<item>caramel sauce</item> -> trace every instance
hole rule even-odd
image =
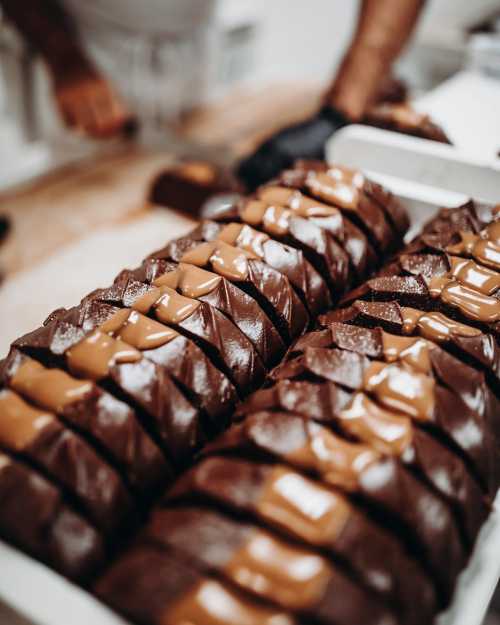
[[[451,256],[449,259],[451,267],[450,274],[462,284],[469,287],[477,290],[486,295],[492,295],[500,286],[500,274],[492,270],[482,266],[473,261],[458,257]]]
[[[56,412],[62,412],[67,405],[80,401],[93,390],[93,382],[75,379],[67,373],[59,369],[49,369],[32,359],[26,359],[18,369],[10,381],[10,386],[16,391],[25,396],[38,405],[46,409]]]
[[[258,198],[270,205],[277,205],[285,207],[291,210],[296,215],[307,218],[312,217],[327,217],[339,214],[338,209],[308,197],[304,195],[299,191],[278,186],[269,186],[261,189],[258,193]]]
[[[248,275],[248,258],[257,258],[257,256],[245,250],[230,245],[222,241],[212,241],[201,244],[186,252],[181,258],[181,262],[196,265],[202,267],[209,264],[213,270],[220,275],[230,280],[241,281],[246,279]]]
[[[454,336],[471,337],[480,335],[481,331],[471,326],[457,322],[438,312],[425,313],[411,308],[402,307],[401,312],[404,320],[403,327],[403,331],[409,333],[413,332],[416,328],[423,337],[433,341],[440,342],[448,340]]]
[[[265,230],[272,235],[278,236],[282,236],[288,233],[290,226],[290,218],[293,216],[290,210],[280,206],[275,205],[271,205],[267,207],[263,217],[263,225]]]
[[[67,362],[71,371],[78,375],[95,380],[102,379],[108,375],[110,367],[115,364],[136,362],[140,360],[141,356],[140,352],[121,340],[112,337],[98,330],[95,331],[71,348],[66,353]]]
[[[429,373],[431,369],[431,364],[429,352],[434,346],[433,343],[421,338],[409,337],[402,337],[384,332],[382,333],[384,357],[387,362],[394,362],[398,360],[405,363],[417,371],[424,373]]]
[[[345,431],[382,453],[400,457],[411,444],[413,436],[413,427],[410,419],[403,414],[396,414],[378,406],[363,393],[356,393],[347,407],[339,413],[339,419]]]
[[[176,600],[172,605],[168,606],[158,621],[158,625],[295,625],[294,619],[284,613],[271,608],[261,606],[242,598],[215,579],[204,578],[190,591]]]
[[[219,239],[244,250],[261,259],[265,256],[263,245],[270,237],[265,233],[257,231],[247,224],[230,223],[223,228],[218,237]]]
[[[262,201],[256,200],[251,200],[246,202],[244,206],[240,212],[240,217],[244,222],[254,226],[260,225],[263,221],[265,212],[267,211],[268,204]]]
[[[377,401],[384,406],[397,412],[401,412],[413,418],[421,420],[432,420],[434,410],[434,393],[435,381],[431,377],[396,363],[387,364],[373,361],[367,369],[364,376],[364,390],[374,395]]]
[[[156,279],[153,283],[157,287],[166,286],[179,291],[184,296],[195,299],[208,294],[214,290],[219,284],[222,277],[199,267],[192,265],[181,263],[177,269],[166,273]]]
[[[131,308],[142,313],[148,313],[152,308],[156,316],[161,322],[168,324],[176,324],[181,322],[192,314],[200,304],[196,299],[184,297],[171,288],[166,286],[161,286],[154,289],[135,301]]]
[[[305,184],[307,189],[316,197],[327,202],[346,210],[356,210],[360,201],[360,189],[354,181],[356,175],[340,168],[330,168],[327,173],[323,172],[309,172]]]
[[[484,239],[479,239],[474,246],[472,253],[473,257],[481,263],[498,270],[500,269],[500,245],[490,240]]]
[[[263,518],[286,529],[295,535],[309,543],[319,546],[323,545],[328,546],[334,543],[337,538],[342,532],[349,518],[351,509],[347,500],[338,494],[286,467],[278,465],[264,484],[262,493],[257,503],[257,510]]]
[[[27,447],[36,441],[37,437],[48,427],[55,422],[55,417],[51,414],[38,409],[34,408],[27,403],[17,394],[9,390],[0,390],[0,413],[2,417],[0,420],[0,443],[10,449],[21,452]]]
[[[225,568],[225,572],[237,585],[266,599],[274,601],[290,610],[304,610],[318,602],[324,593],[331,575],[331,570],[325,559],[305,549],[289,545],[262,530],[255,530],[247,542],[234,555]]]
[[[359,477],[366,468],[380,459],[380,454],[368,445],[350,443],[340,438],[329,430],[315,423],[308,423],[308,432],[309,440],[304,447],[296,450],[287,456],[287,460],[307,469],[315,470],[329,483],[348,490],[355,490],[359,483]]]

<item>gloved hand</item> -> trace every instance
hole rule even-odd
[[[283,129],[263,143],[252,155],[241,161],[237,169],[237,174],[248,190],[252,191],[260,185],[276,176],[281,170],[290,166],[297,159],[323,159],[325,155],[324,149],[327,139],[337,130],[348,123],[344,115],[331,107],[325,106],[314,117]]]

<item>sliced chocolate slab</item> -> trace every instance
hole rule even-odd
[[[116,283],[133,280],[157,286],[164,282],[169,282],[171,287],[176,289],[181,295],[201,300],[219,310],[229,318],[243,333],[252,343],[262,359],[265,365],[269,368],[278,361],[284,352],[285,346],[279,334],[269,318],[262,310],[255,300],[224,277],[210,272],[192,265],[183,265],[182,269],[176,262],[151,257],[145,260],[137,270],[124,270],[115,278]],[[180,273],[168,276],[164,275],[181,269]]]
[[[214,578],[202,574],[192,565],[173,553],[154,545],[139,545],[128,550],[99,580],[95,589],[100,598],[126,617],[141,625],[242,625],[296,625],[295,620],[284,612],[255,602],[247,595],[236,591]]]
[[[0,536],[64,575],[76,581],[84,582],[104,560],[103,540],[96,529],[86,520],[71,509],[64,501],[61,491],[53,484],[27,465],[0,452]]]
[[[163,286],[158,287],[134,281],[125,283],[116,283],[113,287],[94,293],[91,297],[96,300],[133,309],[145,315],[156,318],[159,322],[174,329],[195,341],[218,368],[234,383],[241,394],[246,395],[259,386],[265,375],[265,369],[260,357],[250,341],[225,315],[205,302],[181,295],[171,287]]]
[[[134,411],[146,430],[174,463],[190,459],[193,453],[206,439],[203,416],[178,388],[166,368],[142,357],[141,352],[120,339],[116,339],[97,329],[87,334],[81,326],[74,325],[60,318],[18,340],[15,345],[20,349],[47,365],[68,368],[73,375],[96,381],[110,393],[133,407]],[[81,310],[75,309],[68,312],[68,318],[80,316]]]
[[[406,415],[415,421],[418,426],[436,434],[439,439],[444,437],[451,449],[460,455],[488,493],[493,495],[498,487],[500,460],[495,438],[495,430],[488,415],[478,413],[472,410],[457,389],[450,390],[438,382],[430,369],[425,373],[411,367],[420,356],[425,362],[425,351],[420,353],[420,347],[417,343],[413,351],[410,347],[404,356],[408,359],[400,364],[390,361],[386,364],[379,360],[370,361],[364,353],[324,347],[306,347],[303,354],[280,365],[269,376],[274,380],[320,380],[333,382],[349,391],[363,391],[374,396],[383,407]],[[464,398],[476,403],[478,398],[464,392]],[[368,351],[372,350],[373,336],[368,343]],[[360,342],[358,350],[363,352],[363,346]],[[365,330],[365,333],[378,331]]]
[[[350,493],[366,505],[367,509],[387,527],[391,527],[406,540],[413,552],[433,574],[441,592],[440,598],[445,602],[449,599],[457,575],[464,563],[464,556],[457,528],[449,507],[393,457],[385,456],[367,445],[345,441],[323,426],[301,417],[283,413],[262,411],[248,416],[243,423],[234,426],[205,449],[205,453],[228,453],[239,456],[244,455],[255,458],[268,457],[294,466],[320,478],[327,483]]]
[[[299,159],[294,165],[294,169],[303,170],[308,170],[312,169],[328,173],[337,179],[353,177],[357,183],[368,196],[376,201],[382,209],[386,217],[401,238],[404,237],[410,226],[409,216],[405,208],[388,189],[367,178],[361,172],[352,170],[338,165],[334,165],[321,161],[315,161]]]
[[[286,276],[296,290],[304,304],[311,314],[316,315],[332,305],[327,286],[323,278],[305,257],[302,251],[271,238],[268,234],[256,230],[249,225],[235,222],[224,224],[213,221],[206,221],[197,229],[201,235],[200,240],[208,241],[221,240],[255,255],[267,264]]]
[[[287,536],[322,550],[347,567],[359,580],[386,599],[397,611],[403,623],[417,625],[430,620],[435,610],[435,600],[432,586],[417,564],[407,556],[399,542],[372,522],[340,492],[310,479],[288,466],[257,463],[225,457],[212,457],[204,460],[181,478],[169,495],[164,505],[171,505],[176,501],[211,502],[229,509],[238,514],[245,513],[258,520],[266,526],[277,528]]]
[[[301,334],[309,325],[309,315],[287,276],[266,263],[253,251],[231,245],[221,240],[203,241],[203,228],[199,229],[167,245],[164,252],[156,253],[155,257],[161,257],[207,269],[219,274],[232,281],[242,290],[255,299],[274,324],[286,344]]]
[[[63,426],[54,414],[35,408],[22,399],[18,394],[10,390],[2,389],[0,393],[0,448],[26,459],[58,484],[62,486],[96,524],[100,528],[107,532],[115,531],[125,520],[130,508],[130,498],[118,473],[109,465],[79,436]]]
[[[338,166],[330,165],[324,169],[305,161],[301,161],[296,168],[283,171],[279,177],[280,184],[300,191],[322,202],[338,208],[354,223],[362,230],[376,250],[384,254],[391,248],[395,247],[397,237],[395,232],[380,205],[364,191],[364,176],[358,171]]]
[[[396,623],[390,612],[386,609],[372,596],[364,591],[319,554],[306,548],[293,545],[269,532],[247,523],[243,524],[206,508],[187,507],[157,510],[145,530],[146,537],[187,556],[209,572],[217,573],[229,582],[267,601],[271,601],[286,610],[323,623],[336,623],[340,625]]]
[[[125,403],[118,400],[91,381],[74,378],[61,369],[45,367],[14,348],[10,353],[3,368],[3,382],[36,406],[54,413],[83,433],[88,434],[109,460],[123,472],[130,484],[142,492],[153,490],[165,481],[171,471],[160,449],[146,433],[130,407]]]

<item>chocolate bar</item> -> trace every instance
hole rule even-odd
[[[103,390],[92,381],[74,378],[61,369],[45,367],[40,363],[13,348],[3,367],[3,382],[8,386],[39,408],[51,411],[56,414],[79,431],[89,435],[113,466],[117,467],[133,487],[144,493],[153,491],[165,481],[171,470],[168,466],[160,449],[146,433],[130,407]]]
[[[187,213],[195,217],[200,217],[201,208],[206,200],[214,194],[223,193],[230,193],[235,194],[242,191],[241,185],[228,169],[217,167],[212,163],[201,161],[186,160],[180,162],[158,175],[153,182],[149,197],[151,202]]]
[[[270,320],[255,300],[223,276],[205,270],[192,265],[183,265],[163,259],[151,257],[145,260],[140,267],[134,270],[124,270],[115,278],[115,283],[122,283],[132,280],[160,287],[164,281],[182,295],[203,301],[226,315],[252,343],[266,367],[270,368],[280,360],[285,350],[285,346],[279,334]]]
[[[289,412],[334,428],[336,432],[341,432],[346,439],[362,442],[390,457],[396,458],[450,505],[456,517],[466,545],[472,545],[490,509],[484,500],[484,494],[479,485],[469,472],[461,458],[423,430],[406,415],[381,407],[362,392],[354,393],[341,410],[333,405],[332,396],[336,399],[335,384],[281,380],[275,387],[256,393],[240,411],[251,413],[259,410]],[[448,476],[444,487],[443,476]]]
[[[451,143],[444,130],[427,115],[419,112],[406,102],[400,103],[383,102],[376,104],[370,108],[363,119],[363,123],[384,129],[398,132],[420,138],[439,142],[449,144]]]
[[[140,544],[128,550],[97,583],[96,592],[99,597],[126,617],[141,625],[231,625],[299,625],[292,616],[283,611],[255,601],[247,594],[237,591],[215,578],[198,571],[195,566],[173,553],[156,545]]]
[[[291,169],[283,171],[279,177],[279,184],[306,194],[319,201],[335,206],[346,215],[357,227],[361,229],[377,252],[384,254],[393,249],[399,237],[383,206],[365,191],[365,177],[361,172],[343,167],[310,161],[300,161]]]
[[[88,331],[88,316],[83,326],[76,325],[64,319],[79,315],[81,311],[70,310],[56,317],[47,325],[23,337],[14,343],[16,347],[47,365],[67,368],[75,376],[96,381],[112,395],[132,406],[137,417],[154,441],[166,452],[168,460],[175,464],[186,460],[206,439],[203,417],[198,410],[178,388],[173,379],[165,368],[143,357],[140,351],[121,340],[117,339],[98,329]]]
[[[309,315],[287,276],[263,261],[255,250],[234,246],[220,239],[203,241],[203,228],[198,229],[182,238],[172,241],[162,250],[155,253],[154,257],[167,259],[207,269],[219,274],[232,281],[242,290],[255,299],[274,324],[286,344],[305,331],[309,323]]]
[[[240,424],[234,426],[205,448],[204,454],[222,453],[260,459],[265,458],[291,465],[355,497],[373,517],[394,530],[406,543],[411,552],[433,576],[439,588],[439,599],[447,602],[457,577],[465,561],[465,554],[454,518],[448,506],[395,458],[384,454],[365,444],[348,442],[318,423],[287,413],[262,411],[250,415]]]
[[[11,390],[3,389],[0,393],[0,447],[7,452],[25,459],[62,488],[75,503],[98,527],[107,533],[117,530],[125,521],[130,511],[131,501],[128,493],[118,473],[100,457],[84,439],[64,426],[53,413],[35,408]]]
[[[0,536],[17,546],[66,576],[76,581],[85,582],[101,563],[104,558],[103,540],[94,527],[83,517],[78,514],[65,503],[61,491],[53,484],[28,466],[8,455],[0,452]]]
[[[287,277],[299,296],[302,302],[310,314],[317,315],[332,304],[324,279],[305,257],[302,251],[271,238],[268,234],[256,230],[247,224],[232,222],[225,224],[214,221],[204,221],[195,231],[188,235],[189,239],[200,242],[221,240],[232,246],[250,253],[259,258],[265,263]],[[187,239],[182,239],[183,246],[188,244]],[[154,255],[161,257],[161,252]]]
[[[310,619],[320,623],[335,623],[339,625],[364,625],[396,622],[390,611],[377,601],[375,597],[363,590],[324,557],[310,549],[292,544],[268,531],[247,523],[238,522],[220,513],[201,507],[178,507],[170,509],[157,510],[143,532],[146,538],[184,556],[208,573],[212,572],[240,588],[303,618],[306,622]]]
[[[406,625],[429,622],[435,610],[435,598],[432,586],[417,564],[407,556],[400,544],[388,533],[373,523],[339,491],[321,484],[282,464],[264,464],[226,457],[214,457],[204,460],[179,479],[174,489],[170,491],[164,505],[170,506],[177,501],[196,503],[205,502],[241,515],[246,514],[266,526],[276,528],[286,536],[319,549],[343,564],[359,581],[377,593],[397,611]]]
[[[169,286],[158,287],[131,280],[123,283],[116,283],[109,289],[101,289],[88,296],[87,300],[100,301],[132,309],[146,316],[153,316],[162,324],[190,338],[199,345],[217,368],[225,374],[243,396],[249,393],[261,383],[265,375],[265,369],[260,357],[247,337],[223,314],[203,301],[181,295]]]

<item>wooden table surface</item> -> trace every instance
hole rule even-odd
[[[0,213],[6,213],[12,221],[12,232],[0,249],[0,268],[7,276],[0,290],[0,355],[5,354],[11,340],[39,325],[54,307],[74,305],[89,290],[105,284],[124,265],[137,262],[150,251],[170,238],[187,230],[192,222],[168,210],[152,207],[147,201],[150,184],[156,175],[173,161],[174,155],[167,150],[161,152],[124,144],[113,152],[90,158],[56,171],[20,189],[0,194]],[[210,146],[227,145],[237,158],[248,152],[276,128],[305,116],[314,110],[318,102],[318,88],[313,85],[284,85],[268,89],[235,91],[217,103],[192,113],[184,119],[177,129],[182,138]]]

